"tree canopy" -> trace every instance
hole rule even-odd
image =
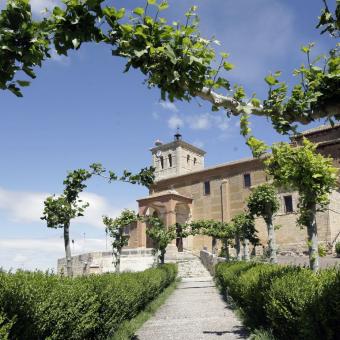
[[[185,21],[169,24],[161,13],[169,7],[167,1],[147,0],[144,7],[136,7],[128,17],[125,9],[106,5],[105,0],[64,0],[63,8],[56,6],[48,16],[40,20],[33,20],[29,0],[9,0],[0,15],[0,89],[12,91],[16,96],[22,96],[21,88],[30,84],[27,78],[22,79],[22,72],[30,78],[35,78],[35,66],[42,66],[44,60],[49,59],[52,46],[58,54],[67,55],[69,50],[78,50],[83,43],[91,42],[108,44],[113,56],[118,56],[126,59],[125,73],[132,67],[140,70],[145,75],[147,86],[160,88],[162,99],[190,101],[193,97],[198,97],[211,103],[213,112],[223,108],[229,115],[251,114],[268,117],[277,131],[285,133],[293,129],[296,122],[307,124],[317,119],[340,120],[339,104],[340,92],[340,58],[338,44],[325,56],[318,57],[314,60],[310,59],[311,44],[302,47],[302,52],[306,54],[307,63],[294,71],[294,75],[298,77],[296,85],[289,91],[287,83],[280,80],[281,72],[276,72],[265,77],[265,82],[269,85],[268,97],[263,100],[247,95],[241,86],[232,86],[227,78],[227,74],[234,66],[228,61],[229,53],[217,54],[214,47],[219,41],[202,37],[199,30],[199,19],[196,12],[197,7],[193,6],[185,14]],[[339,36],[340,8],[340,1],[336,0],[336,11],[332,13],[324,0],[324,6],[317,27],[335,37]]]

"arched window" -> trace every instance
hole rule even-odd
[[[187,158],[187,164],[189,164],[190,160],[190,155],[188,153]]]
[[[172,167],[172,156],[170,153],[168,156],[169,163],[169,167]]]
[[[160,161],[161,169],[164,169],[164,157],[162,156],[160,156]]]
[[[196,165],[197,163],[197,161],[196,156],[193,161],[193,164]]]

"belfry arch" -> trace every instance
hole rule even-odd
[[[138,211],[140,216],[155,215],[163,220],[166,228],[167,228],[178,223],[182,224],[191,221],[192,202],[192,198],[187,197],[180,194],[174,190],[168,190],[168,191],[151,195],[151,196],[137,200],[138,204]],[[143,247],[147,248],[152,247],[152,240],[150,240],[146,234],[147,224],[143,221],[139,221],[137,224],[138,247]],[[167,253],[169,255],[177,253],[176,240],[173,240],[171,244],[168,246]],[[183,240],[183,245],[185,249],[190,249],[190,240]]]

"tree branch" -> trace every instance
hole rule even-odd
[[[224,96],[215,92],[211,90],[207,87],[203,87],[202,90],[196,92],[195,95],[206,101],[208,101],[214,105],[214,106],[228,110],[235,116],[239,116],[242,112],[238,109],[240,104],[237,100],[230,96]],[[328,118],[340,115],[340,106],[338,103],[332,104],[330,103],[319,109],[308,112],[304,115],[299,116],[293,115],[290,120],[287,116],[286,119],[291,122],[297,122],[305,125],[310,123],[310,121],[324,118]],[[256,108],[253,104],[248,104],[244,106],[251,110],[251,113],[257,116],[267,116],[269,117],[275,115],[272,113],[269,115],[265,112],[262,106]],[[277,115],[281,114],[280,112],[276,112]],[[285,117],[290,114],[285,113]],[[312,115],[313,119],[310,118],[309,115]]]

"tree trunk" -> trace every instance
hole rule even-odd
[[[277,251],[276,242],[275,231],[273,223],[273,215],[271,210],[270,207],[267,207],[265,222],[266,222],[268,235],[268,245],[270,257],[270,263],[277,263]]]
[[[154,250],[154,266],[158,267],[157,266],[159,265],[160,251],[158,250]]]
[[[69,228],[70,225],[69,222],[64,224],[64,242],[66,258],[66,263],[67,275],[68,277],[72,277],[73,275],[72,266],[71,247],[70,245]]]
[[[228,262],[230,259],[230,255],[229,250],[228,241],[226,238],[223,242],[226,256],[225,257]]]
[[[162,266],[164,264],[165,254],[166,250],[164,248],[162,251],[161,249],[160,256],[160,262]]]
[[[217,239],[214,237],[212,237],[212,254],[215,254],[216,253],[216,249]]]
[[[120,262],[121,250],[117,249],[115,255],[115,271],[116,273],[120,273]]]
[[[317,272],[319,268],[319,263],[318,242],[317,230],[316,215],[316,205],[314,204],[310,207],[309,212],[309,222],[307,226],[308,240],[309,255],[310,269],[314,271],[315,272]]]
[[[240,239],[237,235],[235,240],[236,242],[236,250],[237,260],[240,261],[242,260],[241,251],[241,244]]]
[[[243,258],[245,261],[249,261],[250,260],[249,249],[249,240],[247,239],[243,239]]]

